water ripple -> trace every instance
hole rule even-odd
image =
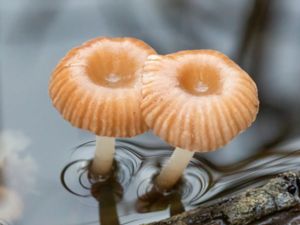
[[[183,179],[175,191],[165,194],[158,195],[154,192],[153,178],[157,175],[163,165],[170,156],[172,152],[172,148],[164,145],[151,147],[129,140],[121,140],[116,143],[116,177],[117,183],[121,185],[123,191],[118,200],[118,213],[122,215],[119,219],[121,224],[130,224],[141,223],[147,221],[161,219],[188,209],[194,208],[203,203],[209,201],[232,194],[246,188],[259,185],[263,183],[274,174],[290,170],[299,170],[300,160],[300,150],[287,150],[283,148],[261,152],[232,166],[221,167],[212,163],[198,155],[193,159],[185,171]],[[63,170],[61,176],[62,183],[67,190],[76,196],[85,204],[92,205],[99,208],[99,200],[101,206],[101,199],[95,199],[91,194],[91,188],[95,182],[89,177],[87,168],[94,154],[95,146],[95,141],[91,141],[74,148],[69,164]],[[156,201],[151,200],[151,194],[158,199]]]

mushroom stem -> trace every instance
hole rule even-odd
[[[160,173],[157,177],[155,181],[156,186],[161,190],[168,190],[172,188],[178,181],[182,176],[185,169],[194,155],[194,152],[182,149],[177,147],[174,151],[171,157],[168,161],[163,167]]]
[[[108,175],[111,171],[114,158],[115,150],[115,138],[113,137],[108,137],[96,136],[96,149],[94,158],[92,163],[91,170],[92,173],[97,175],[104,176]]]

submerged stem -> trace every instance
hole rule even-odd
[[[115,138],[113,137],[108,137],[96,136],[96,149],[94,158],[92,164],[91,168],[91,172],[97,175],[104,176],[108,175],[111,171],[114,158],[115,150]]]
[[[159,189],[164,190],[168,190],[172,188],[178,181],[182,176],[185,169],[194,155],[194,152],[186,150],[180,148],[176,148],[173,153],[171,157],[166,164],[165,164],[157,178],[156,177],[155,183]]]

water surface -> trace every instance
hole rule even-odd
[[[218,165],[202,157],[201,153],[197,153],[186,170],[183,179],[177,186],[175,190],[165,194],[160,194],[151,192],[153,185],[152,179],[159,171],[161,167],[170,156],[172,152],[172,148],[162,144],[161,145],[151,146],[132,140],[119,140],[117,146],[115,168],[115,176],[106,181],[97,182],[88,177],[87,167],[93,155],[95,145],[94,141],[87,142],[74,149],[70,158],[70,161],[63,170],[61,176],[62,184],[70,194],[69,198],[74,198],[86,207],[91,207],[97,209],[98,216],[97,220],[89,224],[99,224],[98,220],[103,224],[138,224],[145,223],[162,219],[196,207],[222,197],[228,196],[247,188],[257,186],[262,184],[273,175],[285,171],[299,169],[300,161],[300,150],[291,146],[284,146],[268,150],[260,151],[248,158],[231,165],[224,166]]]

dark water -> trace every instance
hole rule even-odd
[[[85,143],[74,149],[70,161],[63,170],[61,174],[61,181],[66,190],[78,201],[85,207],[97,208],[99,220],[92,221],[84,224],[99,224],[100,220],[102,225],[127,224],[140,224],[160,220],[190,209],[194,208],[206,202],[235,193],[251,186],[257,186],[263,183],[274,174],[289,170],[299,170],[300,160],[300,151],[293,145],[284,145],[275,149],[260,151],[254,155],[229,166],[216,165],[213,162],[203,158],[200,154],[196,154],[185,172],[184,177],[174,190],[169,193],[161,194],[152,191],[153,187],[152,181],[154,176],[158,173],[161,167],[170,156],[172,149],[164,145],[153,146],[152,150],[148,145],[144,146],[139,142],[124,140],[119,140],[117,144],[115,168],[115,173],[110,179],[98,182],[90,178],[88,172],[87,168],[93,155],[95,147],[95,141]]]

